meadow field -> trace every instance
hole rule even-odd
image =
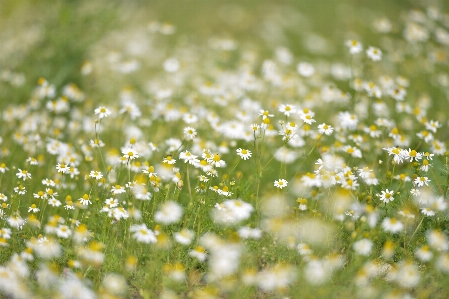
[[[0,0],[0,298],[72,299],[157,298],[227,299],[258,298],[370,298],[399,299],[449,298],[449,119],[449,4],[445,1],[366,1],[356,0],[328,1],[222,1],[216,0],[128,1]]]

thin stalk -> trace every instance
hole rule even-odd
[[[446,181],[446,189],[443,195],[446,196],[449,189],[449,166],[448,168],[449,162],[449,158],[447,155],[445,158],[445,167],[447,172]]]
[[[241,160],[241,158],[234,167],[229,173],[229,177],[230,176],[232,172],[236,169],[239,164]]]
[[[320,135],[318,139],[317,139],[315,143],[309,152],[308,152],[307,156],[309,156],[313,151],[320,140],[324,134],[324,133]]]
[[[412,239],[414,236],[415,235],[422,224],[423,220],[424,220],[425,216],[423,216],[417,227],[411,237]]]
[[[96,139],[97,139],[99,143],[100,141],[99,131],[97,129],[97,124],[98,122],[98,127],[100,130],[101,123],[101,119],[97,122],[96,120],[95,125],[95,131]],[[107,168],[101,151],[100,146],[98,146],[98,150],[99,152],[100,158],[102,162],[105,173],[107,173]]]
[[[190,203],[194,202],[193,201],[192,193],[191,188],[190,180],[189,169],[189,164],[188,162],[186,168],[187,176],[187,180],[188,188],[190,199]]]

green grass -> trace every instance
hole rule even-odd
[[[437,5],[442,18],[433,20],[422,3],[410,1],[404,3],[352,1],[242,1],[151,1],[4,1],[0,5],[0,42],[5,48],[0,54],[1,164],[10,169],[0,174],[0,193],[5,195],[0,222],[0,296],[11,298],[87,298],[176,298],[405,298],[444,298],[448,292],[448,247],[449,224],[447,193],[449,182],[449,159],[446,151],[439,151],[433,140],[447,148],[447,94],[448,45],[436,39],[438,27],[448,33],[447,3]],[[396,128],[410,143],[397,148],[435,153],[428,172],[422,169],[424,159],[396,164],[386,150],[396,143],[389,134]],[[408,42],[403,33],[414,11],[416,23],[430,32],[425,42]],[[313,111],[315,123],[308,124],[297,115],[287,116],[278,110],[282,103]],[[156,216],[169,200],[182,207],[182,216],[168,224]],[[403,100],[395,100],[382,85],[381,76],[388,76],[408,92]],[[67,110],[52,111],[51,100],[63,105],[64,88],[73,82],[84,95],[80,101],[66,93]],[[158,240],[148,244],[136,240],[133,225],[145,225]],[[364,89],[354,88],[354,78],[383,87],[383,95],[377,99]],[[324,87],[331,85],[350,96],[350,100],[325,101]],[[237,197],[254,208],[235,223],[223,223],[223,219],[240,217],[228,204],[241,213],[242,202],[226,202]],[[104,210],[108,198],[118,199],[117,205],[130,215],[125,219]],[[345,128],[337,113],[348,111],[360,120],[354,129]],[[387,33],[377,33],[372,23],[382,16],[390,20],[393,28]],[[351,75],[341,80],[331,74],[331,66],[337,63],[349,68]],[[344,42],[353,38],[363,44],[363,53],[351,56]],[[185,164],[179,154],[187,150],[205,162],[202,166]],[[311,78],[298,75],[297,64],[309,61],[316,69]],[[395,177],[402,174],[409,178],[428,177],[430,186],[417,187],[410,181],[402,182]],[[312,172],[334,179],[309,186],[302,181]],[[177,241],[175,234],[186,228],[195,233],[188,246]],[[281,136],[287,125],[304,141],[296,145]],[[364,52],[370,46],[378,47],[383,52],[382,61],[372,61]],[[381,223],[387,218],[394,218],[404,226],[394,234]],[[380,182],[369,185],[358,172],[367,166]],[[60,174],[56,169],[58,162],[79,169],[79,175]],[[123,101],[133,102],[142,115],[122,114]],[[242,228],[261,229],[261,238],[245,238],[238,230]],[[171,56],[179,60],[179,69],[172,73],[164,69],[164,62]],[[123,187],[130,182],[140,186],[115,196],[110,189],[117,184]],[[280,46],[291,52],[291,63],[283,63],[275,54]],[[49,256],[52,247],[42,251],[37,242],[44,242],[47,237],[61,251]],[[188,253],[201,245],[209,257],[203,262]],[[414,253],[426,244],[433,256],[428,262]],[[393,202],[382,203],[379,194],[387,189],[395,192]],[[197,130],[198,137],[190,141],[182,132],[187,125]],[[286,149],[296,158],[291,162],[279,160],[278,151]],[[122,148],[133,148],[140,157],[134,160],[123,157]],[[365,238],[373,245],[366,254],[354,244]],[[318,125],[325,123],[336,129],[329,136],[318,132]],[[113,114],[100,120],[94,109],[105,106]],[[251,158],[243,160],[235,153],[239,147],[253,152]],[[56,228],[66,225],[73,235],[66,238],[57,235]],[[55,96],[39,96],[46,84],[55,88]],[[50,196],[50,187],[62,205],[53,207],[47,201]],[[140,187],[151,193],[151,200],[138,200]],[[361,150],[361,159],[342,148],[348,145]],[[141,171],[153,165],[158,176],[151,178]],[[435,132],[425,126],[431,119],[442,124]],[[119,71],[135,60],[139,67],[132,72]],[[101,139],[106,146],[97,149],[89,144],[92,139]],[[92,64],[92,72],[84,75],[80,69],[86,61]],[[18,215],[26,221],[20,229],[10,220]],[[248,138],[229,131],[241,124]],[[416,135],[424,130],[434,135],[428,142]],[[224,159],[226,166],[209,166],[216,175],[202,168]],[[51,153],[52,139],[62,143],[58,153]],[[19,169],[28,171],[32,177],[24,180],[18,177]],[[218,158],[207,160],[200,155],[207,149]],[[312,253],[298,252],[298,243],[308,245]],[[280,178],[289,183],[282,190],[273,185]],[[379,138],[369,135],[374,123],[381,132]],[[393,243],[394,255],[384,253],[387,242]],[[90,171],[101,171],[103,179],[89,177]],[[397,109],[397,103],[409,104],[410,112]],[[188,123],[187,112],[196,115],[198,122]],[[55,180],[56,186],[43,186],[42,179]],[[172,166],[162,162],[169,156],[178,161]],[[85,194],[92,203],[86,206],[79,203]],[[425,217],[421,210],[427,207],[436,213]],[[25,187],[26,195],[16,194],[15,187]],[[40,190],[46,194],[47,200],[34,198]],[[307,210],[301,210],[298,203],[307,199]],[[36,158],[40,165],[29,165],[28,157]],[[411,195],[410,189],[420,189],[422,196]],[[390,121],[393,125],[381,126],[379,119]],[[270,60],[276,71],[267,75]],[[402,86],[398,76],[406,78],[409,84]],[[261,108],[274,116],[259,116]],[[170,137],[180,142],[170,149]],[[171,35],[163,32],[171,26],[176,29]],[[266,125],[254,132],[251,124]],[[221,195],[217,190],[232,192],[230,196]],[[415,218],[400,215],[408,210]],[[324,159],[322,171],[316,160]],[[85,232],[86,240],[76,241]]]

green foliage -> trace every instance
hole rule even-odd
[[[447,122],[449,19],[446,3],[327,1],[209,1],[6,1],[0,4],[0,66],[0,149],[0,293],[10,298],[194,298],[431,298],[444,298],[449,291],[449,218],[448,211],[449,167]],[[349,53],[360,44],[360,53]]]

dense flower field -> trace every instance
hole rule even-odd
[[[123,4],[83,1],[77,6],[63,2],[51,8],[34,4],[8,4],[1,21],[3,52],[0,56],[0,100],[2,109],[0,123],[0,296],[7,298],[447,298],[449,294],[449,166],[447,109],[449,102],[449,15],[439,3],[420,7],[362,8],[349,2],[338,5],[322,4],[324,9],[332,9],[335,19],[320,27],[311,8],[284,4],[197,3],[207,7],[194,13],[186,4],[148,7],[135,3],[125,11]],[[184,20],[176,19],[183,7],[193,15]],[[33,26],[22,20],[32,15]]]

